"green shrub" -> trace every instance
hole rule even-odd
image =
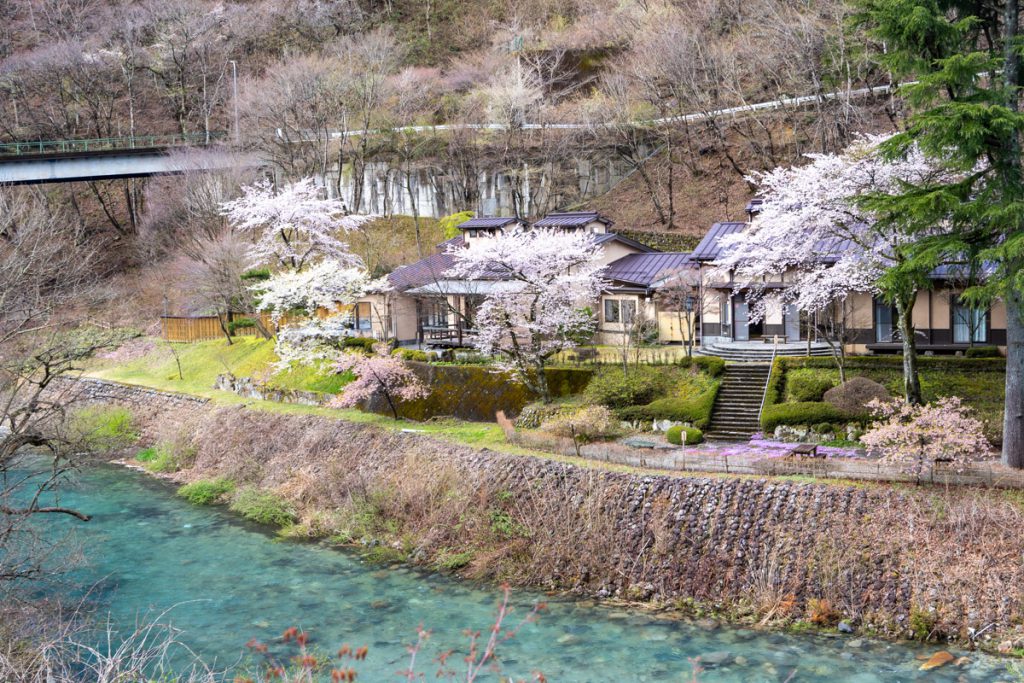
[[[230,506],[231,510],[240,514],[250,521],[269,526],[286,527],[296,522],[297,517],[291,506],[282,498],[272,493],[261,491],[254,487],[245,487],[236,493]]]
[[[696,428],[681,426],[673,426],[666,431],[666,438],[669,443],[676,445],[693,445],[703,442],[703,434],[701,430]]]
[[[449,548],[444,548],[439,553],[435,562],[435,566],[440,570],[452,572],[467,566],[474,558],[474,553],[470,550],[459,552]]]
[[[222,502],[225,496],[233,491],[235,486],[231,480],[222,478],[207,480],[201,480],[184,485],[178,489],[177,494],[193,504],[198,505],[209,505]]]
[[[852,416],[863,416],[871,413],[868,404],[875,400],[884,401],[890,400],[891,396],[884,386],[868,378],[857,376],[825,392],[824,400],[838,409],[841,413]]]
[[[647,404],[668,392],[667,372],[658,368],[647,366],[639,366],[626,372],[620,367],[607,367],[600,370],[591,380],[585,391],[585,397],[588,402],[595,403],[614,409],[620,409]]]
[[[656,400],[647,405],[631,407],[616,411],[621,419],[631,421],[660,420],[669,420],[683,422],[688,422],[701,429],[706,428],[710,421],[712,411],[719,384],[717,379],[710,388],[700,393],[686,397],[669,397]]]
[[[81,442],[86,450],[101,452],[108,452],[123,449],[135,443],[139,437],[131,411],[124,407],[106,406],[88,406],[75,411],[70,418],[69,430],[72,440]]]
[[[819,434],[832,434],[836,431],[835,427],[836,427],[833,423],[825,422],[815,424],[812,428],[812,431]]]
[[[148,447],[139,451],[136,456],[136,460],[143,463],[148,463],[155,459],[157,455],[157,449],[154,447]]]
[[[522,538],[528,538],[530,534],[528,529],[513,518],[510,513],[504,510],[496,509],[490,509],[490,528],[493,534],[505,539]]]
[[[240,276],[240,279],[248,281],[265,281],[270,279],[271,273],[269,268],[261,268],[257,269],[252,269],[245,272]]]
[[[694,356],[692,357],[683,357],[679,358],[676,364],[682,367],[695,367],[705,372],[712,377],[719,377],[724,371],[726,363],[724,359],[714,356]]]
[[[177,447],[172,443],[163,441],[138,452],[135,457],[148,471],[156,473],[167,473],[174,472],[190,465],[195,455],[195,450],[191,446]]]
[[[786,386],[787,400],[794,402],[817,402],[823,400],[824,393],[835,386],[835,380],[826,372],[820,370],[808,368],[790,370],[786,377]]]
[[[588,405],[571,412],[565,411],[543,422],[541,430],[560,436],[570,438],[579,443],[585,443],[603,438],[610,438],[618,432],[618,422],[606,407],[598,405]]]
[[[978,346],[968,348],[964,354],[966,358],[1000,358],[1001,354],[997,346]]]
[[[244,317],[235,319],[227,323],[227,330],[230,335],[234,336],[239,329],[256,327],[256,321],[251,318],[246,318]]]
[[[833,424],[844,424],[851,419],[831,405],[823,402],[805,402],[801,403],[784,403],[772,405],[765,405],[761,417],[761,425],[763,430],[767,435],[773,432],[778,425],[806,425],[826,423]]]
[[[367,337],[344,337],[342,343],[343,347],[348,348],[354,348],[361,349],[367,352],[372,352],[374,346],[381,341]]]
[[[392,351],[392,355],[398,357],[403,360],[407,361],[428,362],[429,360],[429,356],[425,351],[414,349],[398,347]]]

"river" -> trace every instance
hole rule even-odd
[[[47,522],[73,533],[88,559],[74,577],[92,588],[91,598],[119,624],[132,624],[138,616],[170,609],[169,620],[184,632],[180,638],[205,659],[226,668],[239,660],[250,637],[269,642],[273,650],[287,652],[276,640],[289,625],[308,631],[316,647],[332,652],[341,643],[370,647],[366,661],[358,663],[359,681],[399,680],[395,673],[407,665],[406,645],[415,640],[418,623],[434,632],[420,660],[429,681],[437,668],[430,658],[443,650],[465,648],[467,627],[487,632],[502,592],[491,585],[478,586],[434,573],[366,564],[356,554],[304,543],[284,542],[220,509],[195,507],[178,498],[167,484],[125,469],[105,466],[83,473],[73,488],[62,493],[62,502],[94,516],[88,524],[69,519]],[[638,611],[517,591],[513,595],[516,611],[508,626],[526,613],[537,599],[549,603],[544,614],[500,647],[503,673],[527,680],[538,670],[550,681],[688,681],[690,656],[717,662],[700,675],[700,682],[792,682],[1011,681],[1001,660],[969,654],[970,664],[920,673],[918,656],[937,650],[851,637],[782,634],[735,628],[707,628]]]

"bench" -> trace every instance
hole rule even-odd
[[[817,444],[809,443],[804,444],[798,444],[789,451],[789,455],[794,456],[801,456],[813,458],[824,457],[824,455],[818,455],[818,448]]]

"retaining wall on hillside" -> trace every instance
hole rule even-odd
[[[176,423],[189,434],[197,454],[191,467],[177,475],[182,481],[220,477],[274,492],[290,500],[311,530],[356,500],[376,501],[377,514],[391,515],[411,561],[431,565],[460,552],[473,556],[466,570],[475,576],[593,596],[649,600],[684,606],[696,601],[730,614],[806,618],[824,600],[837,615],[876,632],[905,637],[924,614],[939,632],[961,637],[990,625],[986,638],[1017,637],[1024,615],[1024,515],[1019,507],[990,492],[935,488],[924,491],[728,477],[657,475],[602,470],[564,462],[475,449],[426,437],[316,416],[283,415],[234,407],[214,410],[203,399],[86,379],[82,393],[90,399],[132,405],[145,419],[145,431],[152,436]]]

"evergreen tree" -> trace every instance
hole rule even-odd
[[[1011,467],[1024,468],[1024,169],[1021,155],[1024,118],[1020,110],[1022,90],[1022,43],[1019,0],[859,0],[855,21],[883,45],[877,60],[897,77],[917,80],[900,88],[912,108],[905,131],[891,140],[887,152],[897,157],[916,144],[927,154],[963,175],[955,181],[908,186],[900,193],[869,198],[872,209],[904,224],[911,223],[915,234],[914,256],[915,266],[933,266],[944,261],[961,261],[974,254],[993,272],[983,283],[969,288],[964,296],[979,304],[1000,297],[1007,307],[1007,365],[1002,460]]]

